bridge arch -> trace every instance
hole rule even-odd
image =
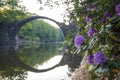
[[[61,36],[65,36],[64,31],[65,30],[62,30],[61,26],[62,27],[61,23],[56,21],[56,20],[43,16],[33,16],[29,17],[25,19],[18,21],[14,23],[13,24],[11,27],[9,31],[11,31],[9,33],[11,37],[11,41],[14,37],[15,38],[16,35],[21,28],[22,27],[24,27],[22,26],[29,22],[37,19],[46,19],[51,21],[55,23],[59,26],[60,29],[59,29],[61,33],[59,33],[63,35]]]

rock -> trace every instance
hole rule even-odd
[[[72,76],[72,80],[90,80],[89,74],[86,68],[86,65],[83,65],[78,68],[80,69],[75,70],[75,71]]]

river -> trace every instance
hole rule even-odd
[[[74,56],[70,54],[63,54],[65,53],[65,49],[61,43],[41,43],[31,44],[25,43],[27,44],[20,44],[19,47],[8,46],[0,47],[0,80],[71,80],[71,76],[74,70],[79,64],[79,61],[82,59],[79,57],[74,55]]]

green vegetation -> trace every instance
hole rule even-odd
[[[26,13],[25,15],[26,12],[26,10],[24,6],[19,5],[20,1],[18,0],[0,0],[0,22],[4,22],[11,23],[17,20],[19,20],[25,18],[25,16],[27,17]]]
[[[48,42],[52,42],[63,41],[63,37],[61,33],[59,28],[56,28],[54,27],[42,20],[36,20],[31,22],[30,22],[23,26],[19,32],[18,33],[19,38],[23,41],[33,41]]]
[[[69,48],[71,48],[71,52],[77,54],[81,54],[85,55],[86,52],[87,56],[84,57],[88,57],[88,62],[84,61],[89,64],[85,67],[90,68],[91,68],[91,64],[93,66],[91,71],[90,72],[93,78],[89,80],[99,80],[94,78],[96,77],[99,78],[101,80],[105,79],[112,80],[117,79],[117,76],[115,77],[119,72],[120,75],[120,64],[119,66],[120,60],[119,62],[120,58],[120,46],[119,48],[120,42],[120,20],[120,0],[81,0],[69,0],[71,1],[66,3],[74,5],[70,9],[69,7],[68,12],[70,12],[70,20],[75,21],[76,23],[78,32],[77,33],[75,37],[76,37],[79,39],[74,40],[73,38],[68,37],[66,37],[70,39],[66,39],[68,44]],[[77,37],[78,35],[84,37],[84,39]],[[74,45],[78,44],[77,49]],[[117,72],[116,74],[114,70],[118,71]],[[75,33],[73,33],[68,34],[71,35]],[[107,61],[103,61],[106,59],[107,59]],[[100,56],[101,54],[102,52],[102,56]],[[75,44],[73,43],[74,41],[75,43]],[[85,80],[87,79],[82,79]],[[105,59],[104,57],[105,55]],[[119,77],[118,79],[120,79]],[[83,40],[85,41],[82,41]],[[92,56],[94,57],[91,57]]]

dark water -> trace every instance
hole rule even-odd
[[[75,68],[76,67],[79,65],[79,62],[81,59],[80,55],[79,57],[74,55],[69,54],[64,54],[64,49],[61,43],[49,43],[47,44],[20,44],[18,48],[18,46],[15,47],[11,46],[4,46],[0,47],[0,80],[71,80],[71,75]]]

